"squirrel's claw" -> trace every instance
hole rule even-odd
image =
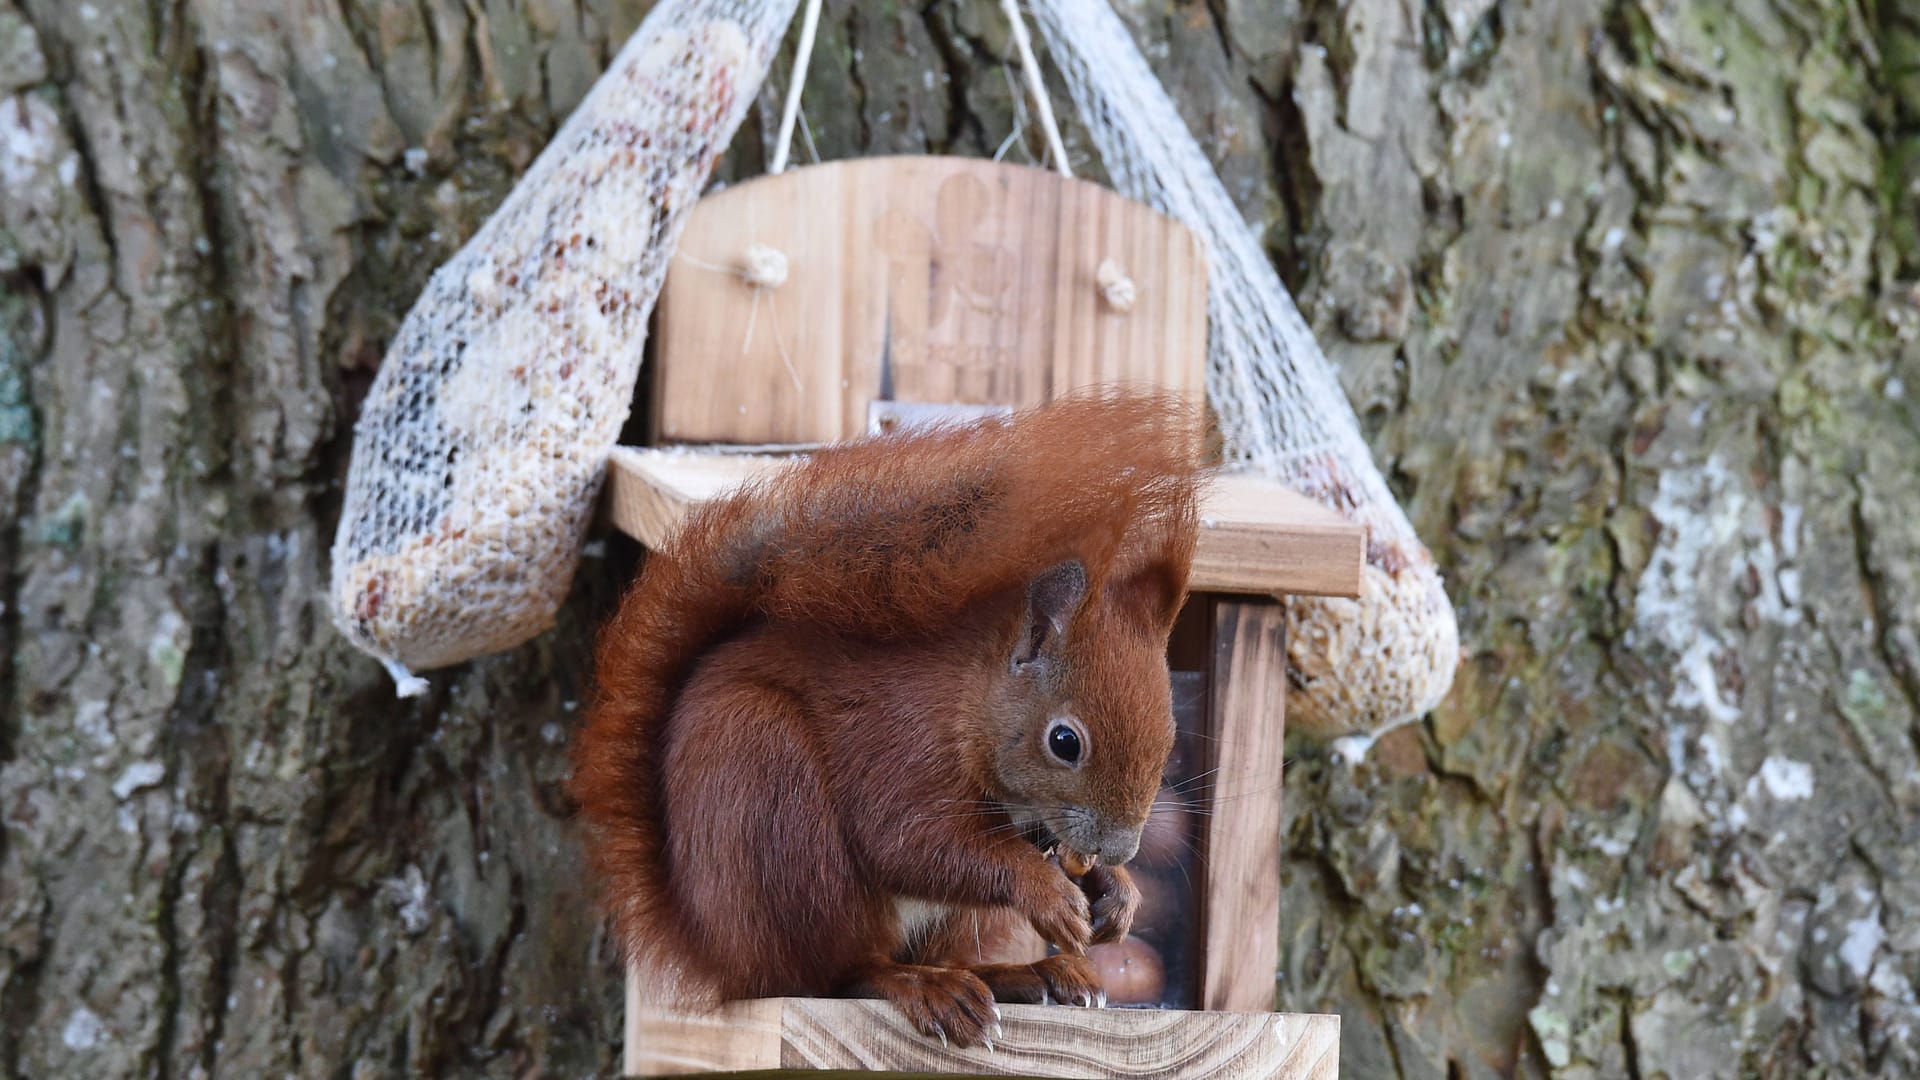
[[[1031,971],[1040,978],[1043,988],[1040,997],[1042,1004],[1077,1005],[1081,1007],[1095,1007],[1096,1000],[1104,1005],[1104,991],[1095,968],[1086,957],[1061,954],[1046,958],[1031,965]]]
[[[945,1049],[964,1048],[981,1044],[995,1026],[993,998],[989,987],[976,976],[964,970],[900,965],[870,975],[866,987],[877,996],[890,1001],[922,1036],[939,1041]]]

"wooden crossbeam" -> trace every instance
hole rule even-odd
[[[1195,591],[1265,595],[1295,594],[1352,597],[1359,594],[1366,536],[1364,528],[1280,484],[1254,476],[1222,474],[1212,483],[1201,508],[1202,526],[1190,584]],[[678,448],[650,449],[617,446],[610,457],[608,485],[611,517],[617,527],[650,547],[662,544],[678,527],[694,504],[721,494],[791,458]]]

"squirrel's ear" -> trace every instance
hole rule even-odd
[[[1181,567],[1169,561],[1155,560],[1135,571],[1113,581],[1107,586],[1106,594],[1116,607],[1151,632],[1157,634],[1169,632],[1187,596],[1186,574]]]
[[[1030,583],[1026,594],[1020,635],[1016,642],[1011,665],[1014,671],[1020,671],[1037,662],[1058,659],[1068,625],[1086,596],[1089,582],[1084,565],[1076,560],[1069,560],[1044,571]]]

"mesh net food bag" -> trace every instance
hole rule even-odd
[[[1459,658],[1457,624],[1436,567],[1379,472],[1334,372],[1217,175],[1107,0],[1030,0],[1036,20],[1116,189],[1180,220],[1197,234],[1208,254],[1210,335],[1207,391],[1224,431],[1230,460],[1263,471],[1370,528],[1367,561],[1359,600],[1295,597],[1287,600],[1290,662],[1298,691],[1289,699],[1289,723],[1319,734],[1356,737],[1353,746],[1363,750],[1368,738],[1420,716],[1439,702],[1450,686]]]
[[[666,0],[658,4],[497,211],[461,250],[435,273],[397,332],[360,415],[332,562],[331,605],[336,624],[355,645],[385,663],[404,696],[426,689],[414,673],[515,646],[550,626],[570,584],[610,447],[628,415],[650,314],[682,225],[757,92],[795,8],[794,0]]]

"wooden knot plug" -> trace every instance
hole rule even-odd
[[[1115,261],[1106,258],[1099,265],[1096,272],[1096,282],[1106,303],[1117,312],[1124,313],[1131,311],[1137,298],[1136,287],[1133,281]]]
[[[753,288],[777,288],[785,284],[788,278],[788,260],[782,251],[763,244],[754,244],[747,249],[741,273],[746,283]]]

